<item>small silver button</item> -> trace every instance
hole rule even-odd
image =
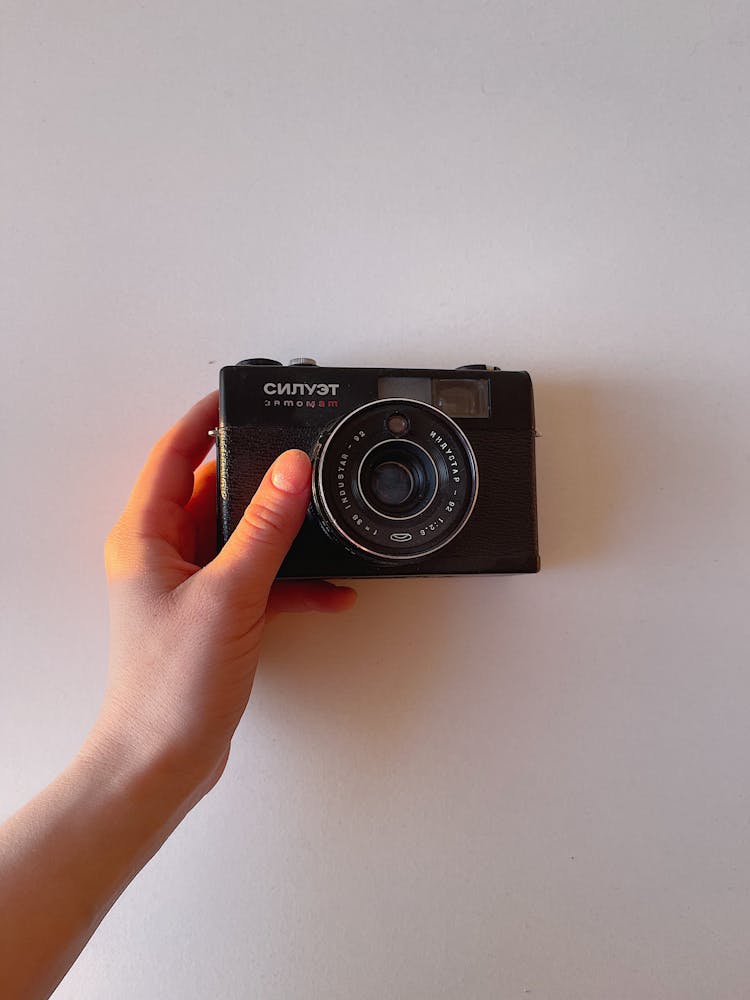
[[[317,366],[316,360],[311,358],[305,357],[298,357],[290,360],[289,362],[289,366]]]

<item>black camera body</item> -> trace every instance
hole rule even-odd
[[[220,369],[219,426],[214,430],[217,452],[217,545],[220,550],[233,531],[270,465],[281,452],[292,447],[306,451],[313,464],[312,496],[306,519],[279,573],[280,579],[404,577],[537,572],[539,568],[535,482],[535,433],[532,383],[527,372],[509,372],[485,365],[468,365],[454,370],[319,367],[310,359],[296,359],[287,365],[268,359],[251,359]]]

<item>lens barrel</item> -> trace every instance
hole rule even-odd
[[[313,508],[328,535],[356,554],[378,562],[421,559],[448,544],[462,530],[472,513],[478,492],[477,462],[468,438],[455,421],[428,403],[405,399],[384,399],[365,404],[328,428],[319,441],[313,457]]]

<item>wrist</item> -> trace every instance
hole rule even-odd
[[[0,877],[3,907],[0,916],[0,980],[8,985],[1,995],[49,997],[117,897],[159,849],[201,794],[194,786],[175,780],[174,771],[164,771],[165,761],[116,752],[116,742],[95,728],[65,769],[53,781],[5,823],[0,834]]]
[[[182,818],[213,786],[221,772],[217,768],[196,760],[182,750],[160,742],[143,739],[125,725],[115,723],[105,717],[100,717],[90,731],[76,755],[72,767],[90,776],[105,790],[113,796],[141,803],[145,807],[153,807],[153,812],[166,821],[173,814]]]

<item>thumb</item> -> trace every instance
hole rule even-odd
[[[269,591],[280,566],[303,522],[310,497],[311,467],[309,458],[303,451],[294,449],[282,453],[270,467],[232,534],[218,554],[203,570],[230,599],[234,598],[244,605],[265,605]]]

